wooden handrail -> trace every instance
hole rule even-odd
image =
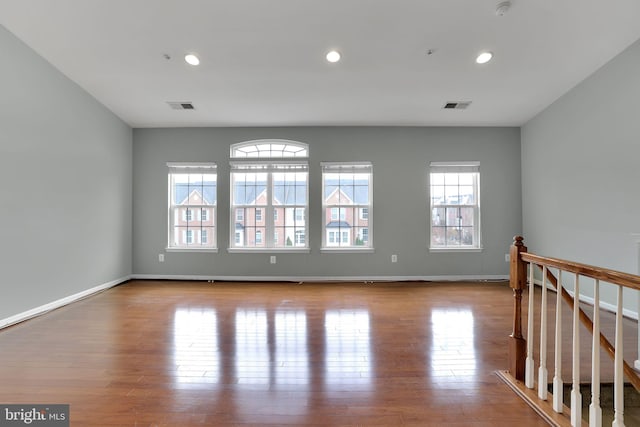
[[[549,269],[546,269],[546,274],[547,278],[555,288],[556,290],[561,289],[563,299],[568,303],[569,307],[573,308],[574,304],[574,297],[571,296],[565,288],[559,285],[557,279]],[[623,370],[628,379],[636,390],[640,392],[640,377],[634,369],[625,361],[623,361]],[[615,348],[601,332],[599,340],[601,346],[613,360],[615,356]],[[581,322],[589,331],[593,336],[594,326],[592,321],[582,309],[579,309],[579,317]]]
[[[618,271],[551,257],[545,257],[528,253],[521,236],[515,236],[510,251],[510,286],[514,291],[514,329],[509,342],[509,371],[513,377],[520,381],[524,380],[523,362],[526,357],[526,342],[521,332],[521,305],[522,291],[526,286],[526,279],[527,263],[555,268],[610,283],[615,285],[619,285],[640,291],[640,276],[625,273]],[[636,390],[640,391],[640,376],[627,362],[623,361],[623,371]],[[600,344],[611,357],[615,357],[615,348],[601,332],[600,334]],[[579,308],[579,317],[581,321],[593,336],[593,323],[583,310]],[[560,285],[563,298],[573,310],[573,297]],[[557,290],[558,286],[557,280],[547,267],[547,278]]]
[[[595,279],[637,290],[640,290],[640,276],[604,268],[555,258],[545,257],[529,253],[523,252],[520,255],[522,261],[527,262],[531,262],[538,265],[544,265]]]

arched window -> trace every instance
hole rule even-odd
[[[231,175],[230,228],[229,251],[303,251],[308,252],[308,145],[301,142],[269,139],[244,142],[231,145],[231,159],[230,165]]]
[[[254,140],[231,145],[231,158],[308,158],[308,145],[300,142],[285,140]]]

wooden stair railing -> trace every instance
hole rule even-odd
[[[623,366],[625,375],[636,391],[640,392],[640,377],[636,371],[625,361],[623,361]],[[600,345],[613,360],[615,360],[615,348],[601,331],[599,336]],[[594,326],[593,322],[584,311],[580,307],[579,312],[579,317],[582,324],[586,327],[590,334],[594,334]],[[572,308],[574,305],[574,299],[564,287],[561,287],[562,299]],[[547,278],[558,292],[558,282],[556,277],[548,270],[546,270]],[[527,260],[528,256],[524,256],[523,259]]]
[[[600,405],[600,374],[599,351],[601,346],[614,360],[615,369],[614,388],[614,406],[615,416],[612,427],[624,427],[623,373],[635,388],[640,392],[640,376],[622,357],[622,331],[623,287],[640,291],[640,276],[565,260],[529,254],[521,236],[516,236],[510,250],[510,286],[513,290],[514,306],[513,331],[509,338],[509,371],[502,378],[552,425],[583,425],[581,409],[583,401],[579,391],[579,323],[583,324],[592,335],[592,398],[589,410],[589,426],[601,426],[602,420]],[[560,367],[560,354],[561,332],[556,331],[556,375],[554,383],[553,405],[547,403],[548,374],[546,365],[547,315],[546,311],[547,293],[547,282],[554,286],[558,294],[556,312],[556,329],[559,329],[561,298],[574,310],[573,321],[573,387],[571,395],[571,407],[567,408],[557,393],[563,388]],[[540,363],[538,381],[538,395],[527,389],[534,389],[533,342],[527,342],[522,333],[522,293],[529,284],[529,313],[527,339],[533,336],[533,303],[534,265],[542,270],[542,288],[540,336]],[[600,332],[600,280],[617,286],[616,341],[615,346]],[[579,277],[594,278],[594,312],[593,321],[579,306]],[[565,290],[561,276],[563,272],[574,273],[575,299]],[[548,268],[556,269],[559,274],[558,279]],[[570,420],[563,414],[567,409],[571,414]]]

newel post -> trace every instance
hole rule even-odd
[[[513,290],[514,298],[513,331],[509,338],[509,373],[518,380],[524,381],[525,377],[526,341],[522,334],[522,309],[521,302],[523,289],[526,289],[527,263],[521,260],[520,253],[527,252],[527,248],[523,245],[523,236],[515,236],[514,241],[510,248],[510,286]]]

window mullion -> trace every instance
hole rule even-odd
[[[267,177],[266,200],[265,213],[266,217],[264,222],[265,224],[265,234],[267,235],[262,238],[265,240],[265,247],[270,248],[274,248],[274,242],[273,235],[274,231],[273,206],[273,199],[272,195],[273,187],[273,172],[271,171],[267,173]]]

